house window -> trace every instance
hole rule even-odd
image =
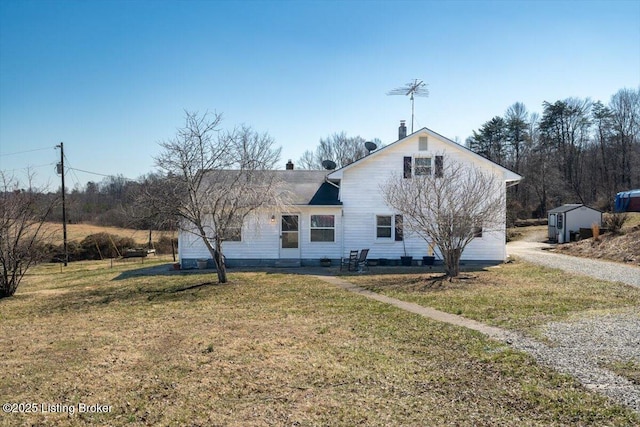
[[[428,137],[419,137],[419,151],[427,151],[428,149]]]
[[[386,239],[398,241],[403,241],[403,219],[402,215],[378,215],[376,218],[376,239]]]
[[[242,239],[242,223],[239,221],[235,221],[227,225],[228,226],[224,230],[223,237],[223,241],[234,242],[240,242]]]
[[[311,215],[310,228],[310,238],[311,242],[335,242],[335,215]]]
[[[431,175],[432,171],[431,157],[417,157],[413,160],[415,160],[415,176],[422,176]]]
[[[474,238],[482,238],[483,232],[483,227],[481,226],[474,226],[472,230],[472,231]]]

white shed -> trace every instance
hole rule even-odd
[[[594,223],[601,227],[602,221],[602,212],[596,209],[591,208],[581,204],[566,204],[548,211],[548,239],[560,243],[570,242],[571,234],[579,232],[581,228],[591,228]]]

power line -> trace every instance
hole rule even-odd
[[[41,167],[52,166],[56,164],[54,163],[49,163],[47,164],[43,164],[34,166],[30,166],[19,168],[10,169],[2,170],[3,173],[13,172],[26,170],[27,171],[32,169],[43,168]]]
[[[106,177],[111,177],[116,175],[110,174],[105,174],[94,172],[89,171],[77,168],[68,167],[66,168],[73,171],[77,171],[94,175]]]
[[[2,157],[14,155],[29,153],[39,151],[49,150],[53,148],[55,149],[55,147],[48,147],[44,148],[40,148],[22,151],[10,153],[3,153],[5,154],[0,153],[0,157]]]

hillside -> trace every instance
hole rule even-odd
[[[638,265],[640,265],[640,213],[629,214],[629,219],[623,228],[623,234],[617,235],[610,233],[605,233],[601,235],[596,239],[590,238],[579,241],[557,246],[555,251],[565,254],[584,257],[610,260]]]

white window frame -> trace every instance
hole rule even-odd
[[[376,214],[374,221],[374,236],[377,242],[386,242],[393,243],[402,241],[405,237],[404,236],[404,223],[403,225],[402,236],[400,240],[396,240],[397,223],[396,222],[398,217],[400,217],[403,215],[395,214]],[[378,226],[378,218],[382,217],[390,217],[391,221],[389,226]],[[390,237],[378,237],[378,228],[384,228],[390,228]]]
[[[243,231],[242,233],[243,228],[242,224],[238,227],[232,227],[228,226],[226,229],[227,233],[228,234],[230,230],[234,229],[238,229],[239,230],[237,235],[240,237],[238,239],[234,239],[224,238],[223,241],[224,242],[238,243],[243,241]]]
[[[335,243],[336,239],[335,237],[336,235],[336,216],[333,214],[310,214],[309,219],[309,241],[312,243]],[[333,240],[313,240],[313,230],[329,230],[333,231]],[[325,226],[313,226],[313,216],[333,217],[333,226],[329,227]]]
[[[433,158],[430,156],[414,156],[413,167],[413,176],[431,176],[433,173],[434,166],[433,162]],[[417,163],[428,160],[427,165]]]

